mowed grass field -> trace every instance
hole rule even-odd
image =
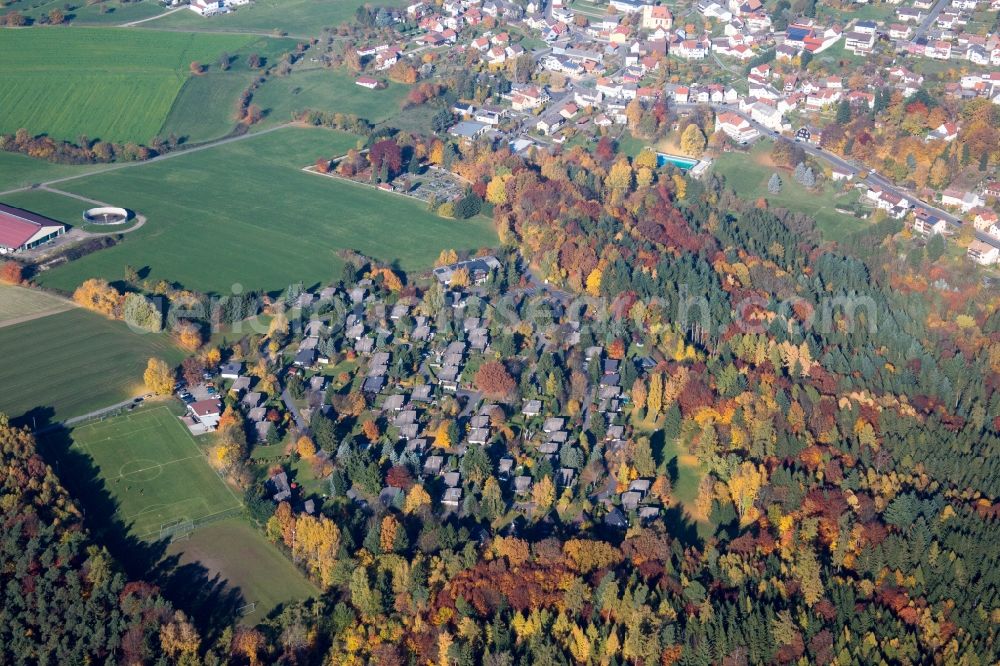
[[[865,226],[866,222],[851,215],[839,213],[835,210],[837,206],[849,206],[858,200],[856,192],[842,193],[838,184],[827,183],[818,191],[810,191],[795,181],[791,172],[785,169],[775,168],[770,162],[769,155],[772,145],[770,141],[761,141],[748,153],[725,153],[716,159],[712,168],[725,177],[727,183],[741,197],[752,201],[764,197],[771,206],[784,208],[809,215],[815,219],[824,239],[836,241]],[[766,187],[772,173],[777,171],[782,181],[781,191],[777,194],[771,194]]]
[[[237,35],[186,34],[135,29],[50,27],[27,30],[8,30],[0,34],[0,62],[5,67],[0,83],[0,132],[13,132],[23,127],[33,134],[45,133],[57,139],[75,140],[81,135],[108,141],[147,143],[158,134],[183,84],[190,76],[190,62],[214,63],[223,52],[236,52],[256,38]]]
[[[266,112],[268,123],[282,123],[293,119],[294,114],[308,108],[356,115],[374,123],[378,123],[400,113],[402,104],[411,86],[390,82],[385,89],[370,90],[355,84],[356,77],[347,71],[321,68],[295,71],[287,77],[271,77],[255,94],[254,101]]]
[[[238,120],[235,116],[235,101],[250,82],[251,74],[238,72],[210,72],[204,75],[188,78],[176,98],[163,124],[160,134],[165,137],[173,134],[186,143],[197,143],[221,137],[232,131]]]
[[[228,588],[239,592],[245,604],[256,603],[256,610],[244,618],[245,623],[254,624],[262,620],[278,605],[315,596],[320,593],[273,544],[268,542],[264,536],[241,518],[228,518],[199,527],[188,539],[173,542],[167,549],[167,556],[177,556],[180,565],[198,564],[205,568],[209,579],[220,578],[225,580]]]
[[[118,403],[144,391],[142,375],[149,357],[159,357],[171,364],[179,363],[183,355],[164,334],[135,334],[123,324],[81,309],[71,310],[0,328],[0,411],[15,419],[27,416],[36,418],[39,426],[47,419],[62,420]]]
[[[177,12],[143,24],[144,27],[211,31],[252,32],[264,31],[288,34],[294,36],[318,36],[324,27],[337,27],[343,22],[353,20],[358,7],[368,4],[367,0],[256,0],[252,5],[240,7],[228,14],[204,18],[190,11]],[[405,0],[386,0],[380,5],[391,6],[402,6],[409,3]]]
[[[41,189],[29,189],[0,196],[0,201],[11,206],[34,212],[71,226],[83,226],[82,212],[90,206],[85,202],[50,191]],[[121,275],[114,278],[120,279]]]
[[[9,0],[6,4],[7,10],[16,10],[37,22],[43,16],[56,9],[62,11],[67,20],[76,25],[114,25],[144,19],[163,13],[166,9],[156,0],[145,0],[129,2],[120,2],[116,0],[105,0],[92,4],[84,3],[76,4],[72,10],[67,10],[67,3],[61,0]]]
[[[75,307],[72,303],[39,291],[11,285],[0,284],[0,327],[8,326],[18,321],[49,315],[64,311]]]
[[[121,278],[124,264],[149,268],[149,278],[175,281],[190,289],[227,294],[235,283],[246,289],[280,290],[295,282],[310,284],[338,279],[343,265],[337,250],[354,249],[409,271],[430,268],[442,249],[467,250],[496,245],[497,237],[490,219],[448,220],[427,211],[424,203],[363,185],[344,182],[300,171],[319,157],[340,155],[357,145],[357,136],[322,129],[290,127],[166,160],[60,183],[60,189],[136,210],[148,217],[145,227],[127,235],[120,244],[42,273],[37,279],[41,284],[69,292],[89,277]]]
[[[28,186],[52,179],[81,174],[98,167],[94,165],[68,165],[56,164],[15,153],[0,152],[0,192]]]
[[[151,407],[141,407],[134,412],[74,428],[71,433],[74,446],[91,458],[97,467],[105,489],[117,506],[116,518],[136,537],[158,539],[163,525],[179,521],[196,521],[237,509],[243,504],[209,465],[203,453],[188,430],[165,405]]]

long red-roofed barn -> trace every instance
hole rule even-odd
[[[0,203],[0,254],[10,254],[34,248],[64,233],[65,225],[31,212],[6,205]]]

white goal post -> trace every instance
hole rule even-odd
[[[160,535],[160,540],[169,539],[171,542],[189,538],[194,529],[193,521],[187,518],[181,518],[161,524]]]

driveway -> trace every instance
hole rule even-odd
[[[286,408],[292,415],[297,427],[303,434],[307,434],[309,431],[309,427],[305,420],[296,406],[290,394],[286,388],[282,393],[281,396]]]

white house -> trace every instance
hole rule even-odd
[[[752,105],[751,110],[751,118],[756,122],[764,126],[773,131],[781,131],[783,128],[783,117],[780,110],[759,102]]]
[[[218,14],[225,11],[225,5],[224,0],[192,0],[188,8],[204,17]]]
[[[967,250],[967,256],[978,264],[985,266],[989,266],[997,263],[1000,258],[1000,249],[983,241],[977,240],[972,241]]]
[[[744,118],[732,112],[725,112],[718,115],[716,119],[716,131],[722,131],[734,141],[739,144],[746,144],[755,139],[759,136],[759,132]]]
[[[957,207],[961,209],[964,214],[977,207],[985,205],[985,201],[980,195],[970,192],[963,193],[952,190],[946,190],[941,197],[941,204],[948,206]]]

